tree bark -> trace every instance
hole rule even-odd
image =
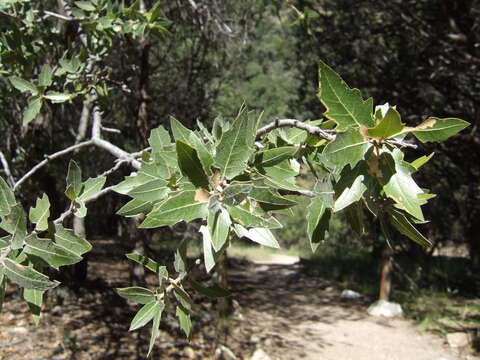
[[[392,274],[391,274],[393,262],[393,251],[389,245],[386,242],[383,246],[381,255],[380,268],[380,277],[379,296],[379,300],[384,300],[388,301],[390,296],[391,288]]]

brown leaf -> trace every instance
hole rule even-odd
[[[194,196],[195,201],[196,201],[204,203],[209,201],[210,194],[207,190],[203,189],[200,188],[195,191],[195,198]]]

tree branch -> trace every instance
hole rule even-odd
[[[2,151],[0,151],[0,161],[4,169],[5,174],[8,182],[10,186],[13,186],[15,183],[15,181],[11,173],[9,165],[7,160],[4,155]]]
[[[260,140],[262,136],[278,128],[285,127],[295,127],[306,131],[310,134],[315,135],[327,140],[332,141],[335,139],[335,135],[331,134],[327,131],[320,128],[300,121],[295,119],[278,119],[273,122],[264,126],[258,130],[256,136],[256,140]]]
[[[14,191],[25,181],[42,167],[46,165],[49,161],[55,159],[75,150],[85,147],[94,145],[94,143],[91,139],[68,147],[55,153],[49,155],[45,155],[45,159],[36,165],[29,171],[18,180],[13,186]]]

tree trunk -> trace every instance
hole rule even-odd
[[[391,274],[393,262],[393,252],[390,246],[386,242],[383,246],[381,255],[380,268],[380,277],[379,296],[379,300],[384,300],[388,301],[390,296],[391,288]]]

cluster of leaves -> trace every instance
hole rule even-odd
[[[92,246],[88,241],[78,236],[71,230],[64,228],[60,221],[50,219],[50,202],[46,193],[37,199],[35,206],[31,207],[27,216],[22,205],[17,201],[12,190],[6,182],[0,176],[0,228],[8,234],[0,238],[0,308],[4,298],[7,278],[24,289],[23,295],[36,321],[38,322],[44,292],[59,285],[58,281],[50,279],[45,273],[47,266],[57,270],[60,266],[71,265],[82,260],[82,255],[91,250]],[[76,216],[85,217],[87,210],[84,203],[101,191],[105,182],[105,177],[90,178],[82,182],[80,168],[71,160],[67,177],[67,188],[65,193],[71,201],[71,210]]]
[[[0,38],[0,66],[2,74],[10,75],[8,79],[13,87],[28,96],[27,103],[23,113],[23,124],[27,125],[40,113],[45,102],[55,104],[68,102],[77,97],[85,96],[93,89],[100,97],[106,97],[112,84],[107,69],[94,69],[93,65],[105,57],[115,44],[116,40],[126,37],[137,38],[147,35],[159,35],[166,32],[167,21],[161,16],[159,3],[155,4],[148,12],[141,12],[139,8],[140,4],[138,0],[128,7],[121,3],[107,0],[76,1],[68,12],[68,16],[40,10],[33,4],[27,1],[15,0],[0,5],[3,14],[11,14],[8,25]],[[52,52],[59,58],[43,64],[37,74],[32,74],[37,61],[51,44],[61,44],[66,42],[64,52],[59,49]],[[72,25],[73,28],[81,28],[81,33],[68,34],[69,26],[63,35],[54,23],[48,28],[49,34],[42,33],[46,29],[44,22],[53,17],[58,17]],[[79,35],[82,41],[78,43],[73,43]],[[25,74],[31,74],[28,80],[21,77]],[[12,14],[22,14],[17,16]]]
[[[307,123],[291,122],[286,130],[278,121],[270,132],[257,129],[262,116],[243,107],[232,121],[215,118],[211,132],[198,122],[199,131],[191,131],[172,117],[171,124],[173,138],[163,126],[153,130],[149,139],[151,150],[143,152],[141,169],[113,187],[114,191],[132,198],[117,214],[129,217],[146,214],[140,228],[154,228],[197,220],[202,222],[204,268],[209,271],[234,238],[247,238],[259,244],[274,247],[279,246],[271,230],[283,227],[274,215],[287,212],[297,204],[293,197],[306,195],[311,199],[306,214],[308,235],[313,251],[327,237],[331,216],[344,210],[353,229],[360,233],[364,231],[363,218],[367,211],[378,219],[387,240],[390,226],[423,246],[428,246],[429,242],[413,225],[425,222],[421,207],[434,195],[416,185],[412,175],[432,157],[424,155],[411,163],[404,160],[402,146],[406,146],[405,137],[410,133],[423,142],[444,140],[466,127],[467,123],[459,119],[430,118],[416,127],[405,127],[396,108],[386,104],[373,109],[373,99],[364,100],[358,89],[351,89],[327,64],[321,63],[319,72],[320,86],[319,99],[326,108],[325,119]],[[26,218],[7,184],[2,179],[0,191],[1,227],[10,234],[3,239],[0,268],[4,285],[3,275],[28,290],[26,297],[33,291],[37,294],[58,285],[40,272],[46,264],[56,268],[79,261],[90,245],[56,224],[48,222],[48,198],[42,197],[30,212],[30,220],[36,227],[28,236]],[[132,321],[131,331],[153,321],[150,351],[157,337],[161,313],[171,302],[168,294],[173,294],[181,327],[189,337],[191,329],[192,300],[183,287],[187,280],[192,288],[208,296],[226,296],[229,292],[218,287],[207,288],[189,278],[186,263],[187,242],[181,242],[177,252],[173,271],[169,274],[166,267],[138,254],[127,254],[129,258],[158,274],[159,285],[153,290],[137,287],[118,289],[120,295],[143,306]],[[69,166],[66,195],[72,202],[71,210],[78,216],[85,216],[85,202],[103,188],[105,177],[82,181],[79,167],[72,161]],[[310,169],[317,181],[312,189],[306,189],[296,182],[302,169]],[[48,239],[40,239],[38,235],[44,231]]]

